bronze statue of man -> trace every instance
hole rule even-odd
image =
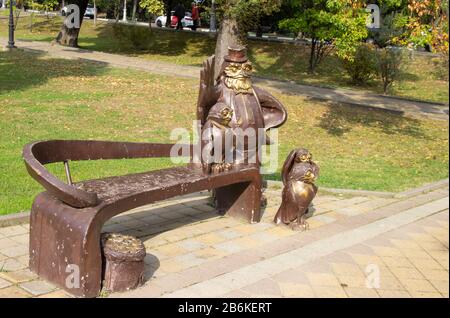
[[[252,65],[247,56],[245,47],[229,47],[228,53],[225,57],[218,75],[215,79],[213,72],[214,60],[214,55],[205,62],[201,75],[200,92],[199,96],[197,116],[201,123],[202,129],[202,151],[216,139],[222,139],[222,149],[207,150],[211,156],[215,155],[215,162],[204,162],[203,168],[210,173],[217,173],[232,169],[238,169],[243,165],[253,165],[260,166],[260,160],[258,156],[259,142],[267,130],[281,126],[287,120],[287,112],[281,103],[268,92],[253,85],[251,77],[252,73]],[[232,162],[226,161],[223,155],[217,155],[217,151],[223,153],[230,144],[225,143],[225,137],[230,134],[234,136],[235,140],[231,146],[236,153]],[[248,131],[255,133],[254,137],[256,142],[248,142]]]

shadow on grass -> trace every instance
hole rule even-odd
[[[375,128],[380,130],[384,133],[390,135],[398,135],[396,134],[411,136],[417,138],[428,139],[423,130],[419,120],[412,118],[404,117],[401,113],[394,111],[381,109],[377,109],[368,107],[363,109],[359,106],[343,105],[332,103],[327,105],[328,109],[318,119],[318,126],[325,130],[328,134],[335,136],[341,136],[349,132],[355,127],[360,126]]]
[[[279,43],[264,43],[253,41],[249,41],[249,58],[253,63],[257,76],[280,79],[288,79],[300,83],[327,85],[331,83],[336,83],[337,85],[352,86],[349,82],[349,79],[345,72],[339,59],[332,55],[328,56],[317,66],[314,74],[308,73],[309,64],[310,46],[303,44]]]
[[[90,42],[94,44],[89,48],[98,49],[110,52],[122,52],[126,54],[133,55],[155,54],[165,56],[176,56],[189,55],[193,57],[206,57],[214,53],[215,44],[215,40],[204,35],[188,32],[159,29],[154,28],[150,29],[143,26],[129,26],[117,25],[118,28],[135,28],[134,32],[127,32],[127,39],[123,38],[114,31],[114,24],[105,24],[100,27],[97,37],[82,37],[81,41]]]
[[[18,50],[8,52],[0,52],[0,94],[16,91],[20,91],[35,86],[39,86],[44,84],[49,80],[54,78],[75,77],[87,77],[96,76],[104,74],[107,65],[103,63],[88,63],[81,60],[73,60],[45,57],[45,53],[29,52],[25,52]],[[71,85],[69,80],[66,85]]]
[[[419,79],[421,78],[417,75],[407,71],[403,69],[401,69],[398,74],[398,80],[401,81],[410,81],[412,82],[421,80]]]
[[[40,21],[36,21],[36,19],[34,19],[33,23],[32,28],[31,28],[33,32],[50,32],[55,33],[55,35],[60,31],[61,27],[61,22],[62,21],[51,18],[47,19],[44,19]],[[31,18],[27,17],[23,19],[21,28],[30,30],[30,26],[29,23],[30,19]]]

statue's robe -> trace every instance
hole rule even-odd
[[[265,133],[268,129],[281,126],[286,120],[287,114],[285,109],[281,103],[269,93],[262,89],[254,87],[246,93],[240,93],[233,90],[220,83],[217,88],[218,96],[216,103],[211,107],[206,121],[203,127],[203,130],[215,127],[213,132],[210,138],[221,138],[225,140],[225,130],[232,131],[235,138],[233,145],[233,149],[235,152],[233,163],[235,166],[241,164],[254,164],[259,167],[260,163],[258,152],[259,148],[265,140]],[[222,106],[225,105],[233,111],[233,115],[227,127],[221,127],[216,118]],[[254,142],[248,142],[247,136],[252,130],[255,134]],[[204,145],[212,140],[204,140]],[[223,143],[223,148],[225,147],[225,143]]]

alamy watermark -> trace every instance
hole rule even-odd
[[[70,4],[65,7],[66,17],[64,23],[68,29],[75,28],[80,28],[81,23],[80,22],[81,18],[79,5],[74,4]],[[366,24],[367,28],[372,29],[380,28],[380,9],[378,5],[374,4],[368,4],[365,10],[369,13]]]
[[[365,283],[367,288],[372,289],[379,289],[380,287],[380,269],[378,265],[376,264],[368,264],[365,269],[366,278]]]
[[[171,133],[170,139],[176,143],[172,148],[170,154],[171,161],[176,164],[183,163],[190,163],[219,164],[223,163],[230,164],[236,163],[255,164],[261,164],[261,174],[271,174],[276,172],[278,167],[278,129],[272,129],[267,131],[263,128],[256,129],[251,127],[244,129],[239,127],[235,128],[221,128],[214,126],[202,130],[201,125],[199,121],[193,121],[192,136],[187,129],[181,128],[174,129]]]
[[[78,265],[74,264],[68,264],[66,267],[65,272],[69,274],[66,278],[65,283],[67,289],[76,289],[80,288],[80,284],[81,280],[80,275],[80,269]]]
[[[375,29],[380,28],[380,9],[378,5],[374,4],[368,4],[366,8],[366,12],[370,13],[367,19],[366,24],[367,28],[371,29]]]
[[[80,9],[78,5],[72,4],[70,4],[66,6],[66,17],[64,21],[64,25],[68,28],[70,29],[75,28],[79,29],[81,25],[80,18]]]

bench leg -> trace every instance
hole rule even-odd
[[[102,266],[100,243],[100,237],[101,225],[94,227],[94,220],[95,212],[94,208],[76,209],[66,205],[44,192],[37,196],[33,204],[30,219],[30,269],[41,277],[75,295],[81,297],[94,297],[100,294]]]
[[[260,213],[261,211],[261,182],[257,181],[253,182],[248,182],[231,185],[215,189],[215,194],[216,206],[220,212],[235,217],[247,220],[248,222],[253,223],[259,222],[261,217]]]

